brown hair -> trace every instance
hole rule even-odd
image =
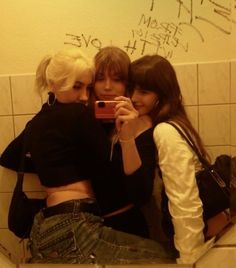
[[[141,87],[142,89],[155,92],[157,94],[159,102],[153,110],[150,115],[155,125],[167,121],[173,121],[180,125],[187,135],[192,137],[196,146],[197,146],[204,157],[209,157],[204,147],[199,135],[191,123],[187,115],[183,104],[181,91],[176,75],[175,71],[173,67],[168,60],[158,55],[147,55],[138,59],[131,63],[131,68],[130,72],[131,78],[131,87],[133,88],[137,85]]]
[[[126,52],[119,48],[119,47],[112,46],[108,46],[103,48],[95,55],[94,60],[96,73],[95,76],[95,81],[98,74],[103,73],[107,70],[109,74],[114,72],[115,73],[119,75],[121,80],[126,84],[128,83],[129,77],[130,59]]]

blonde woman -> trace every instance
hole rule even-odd
[[[94,78],[94,68],[91,60],[78,49],[69,49],[58,52],[53,56],[45,57],[41,62],[36,73],[36,84],[39,89],[47,89],[50,93],[48,101],[30,122],[27,131],[27,149],[31,156],[34,167],[47,194],[47,207],[41,210],[35,217],[29,240],[29,246],[32,256],[30,263],[81,263],[116,264],[148,262],[170,262],[169,256],[163,247],[157,243],[137,236],[126,234],[104,226],[100,211],[100,205],[96,200],[95,196],[99,195],[96,185],[100,184],[104,191],[110,192],[109,186],[112,180],[106,171],[109,164],[110,143],[100,125],[95,119],[86,105],[88,93]],[[17,153],[22,143],[24,132],[12,142],[2,155],[0,165],[17,169]],[[14,145],[18,147],[14,152]],[[13,168],[12,163],[16,164]]]

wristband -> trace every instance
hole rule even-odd
[[[119,139],[119,142],[122,143],[128,143],[135,140],[133,139],[135,138],[131,138],[126,140],[122,139]]]

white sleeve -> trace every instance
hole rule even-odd
[[[169,201],[168,206],[171,215],[175,233],[174,238],[175,247],[179,251],[180,257],[176,263],[185,264],[193,263],[213,245],[214,238],[205,242],[203,233],[204,225],[202,214],[203,212],[201,199],[200,199],[195,177],[196,166],[199,163],[195,154],[184,139],[180,135],[174,127],[166,123],[161,123],[154,128],[154,139],[158,152],[159,165],[162,173],[163,182],[165,186],[166,193]]]

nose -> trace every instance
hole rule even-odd
[[[81,91],[79,95],[77,100],[79,101],[77,102],[86,103],[88,102],[88,92],[87,88],[83,88],[82,90],[81,88]]]
[[[107,90],[111,90],[111,79],[110,78],[106,78],[105,83],[105,88],[103,89]]]
[[[136,102],[138,100],[138,96],[135,91],[134,91],[131,97],[131,101],[134,102]]]

